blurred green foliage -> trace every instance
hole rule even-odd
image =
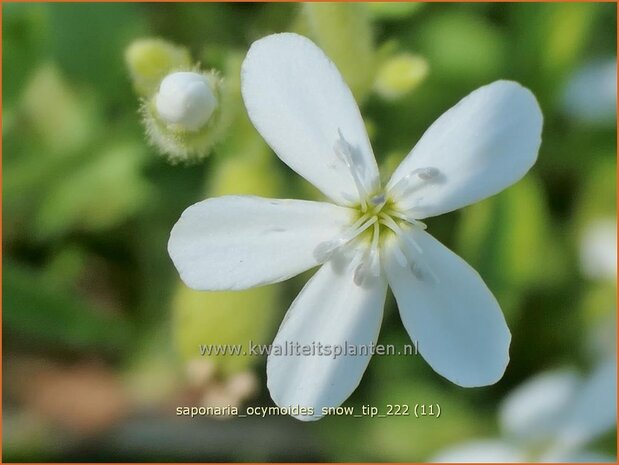
[[[147,409],[162,429],[147,442],[139,426],[110,423],[111,431],[124,431],[136,448],[122,449],[107,435],[96,438],[93,457],[75,453],[76,440],[63,440],[48,417],[32,416],[33,406],[5,388],[4,415],[14,425],[29,424],[3,440],[4,460],[162,460],[270,460],[273,448],[239,452],[234,446],[213,448],[199,439],[176,438],[164,427],[187,380],[183,377],[185,362],[199,356],[199,343],[269,341],[306,276],[279,285],[240,293],[195,293],[182,285],[165,250],[169,231],[185,207],[208,196],[238,193],[277,197],[320,198],[318,192],[276,159],[246,118],[239,91],[239,63],[253,40],[273,32],[296,30],[314,39],[336,63],[361,104],[380,166],[393,170],[433,120],[473,89],[498,78],[515,79],[531,89],[540,101],[545,120],[540,160],[524,180],[501,194],[456,213],[428,220],[433,235],[471,262],[495,293],[504,310],[513,334],[510,365],[503,381],[489,388],[468,390],[452,385],[431,370],[420,357],[375,357],[349,405],[440,403],[444,411],[440,419],[406,417],[386,419],[328,418],[313,424],[301,424],[290,418],[264,418],[254,432],[285,452],[295,441],[277,441],[283,431],[314,439],[313,448],[289,453],[287,460],[420,461],[453,443],[491,434],[496,430],[496,408],[504,393],[542,369],[564,365],[591,367],[588,336],[616,313],[615,283],[596,283],[582,276],[578,261],[580,239],[590,221],[616,217],[616,124],[585,124],[562,110],[562,93],[572,74],[594,59],[616,58],[616,7],[611,4],[580,3],[470,4],[217,4],[31,4],[3,3],[3,313],[5,377],[18,381],[12,370],[27,357],[62,363],[85,359],[100,359],[132,394],[135,404]],[[200,164],[171,166],[147,144],[125,55],[135,39],[160,38],[188,49],[198,65],[219,71],[229,92],[223,104],[227,113],[209,158]],[[220,379],[240,370],[252,370],[262,379],[251,404],[271,405],[264,379],[264,359],[240,360],[216,359]],[[408,344],[393,299],[389,298],[379,343]],[[241,441],[248,430],[239,418],[227,432]],[[148,82],[137,87],[142,95],[157,85]],[[152,446],[169,437],[165,452]],[[178,63],[186,66],[187,57],[180,51]],[[40,442],[42,433],[56,440]],[[405,70],[413,77],[401,81]],[[615,453],[609,441],[605,452]]]

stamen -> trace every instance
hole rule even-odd
[[[415,263],[411,263],[410,267],[409,268],[413,275],[419,280],[423,280],[424,276],[424,273],[422,269]]]
[[[338,133],[339,137],[334,146],[334,150],[339,159],[343,161],[347,166],[352,177],[359,195],[361,206],[363,212],[367,211],[367,200],[368,194],[362,182],[358,167],[353,158],[353,147],[347,142],[342,133],[341,129],[338,128]]]
[[[379,238],[380,230],[378,222],[374,224],[374,229],[371,247],[370,251],[372,259],[372,265],[371,270],[373,276],[377,277],[380,275],[379,246]]]
[[[418,168],[412,171],[400,179],[389,191],[390,195],[393,197],[399,197],[408,192],[416,188],[420,188],[424,183],[435,181],[440,177],[440,170],[434,167],[426,167],[424,168]],[[416,177],[423,182],[420,183],[416,183],[413,177]]]
[[[398,243],[394,244],[394,246],[395,258],[397,262],[402,268],[406,268],[408,264],[408,260],[407,260],[406,256],[400,247],[399,241]]]
[[[404,243],[403,241],[404,248],[403,252],[410,264],[409,268],[413,275],[419,280],[430,282],[434,284],[439,282],[438,278],[426,261],[422,256],[422,252],[418,255],[414,256],[411,247],[415,248],[418,252],[421,250],[419,245],[409,236],[399,236],[404,238]]]
[[[427,226],[424,222],[415,219],[405,214],[408,210],[401,211],[389,210],[385,210],[384,213],[391,217],[396,217],[424,230],[427,230]]]
[[[422,264],[418,261],[411,263],[410,269],[414,276],[419,280],[431,282],[433,284],[437,284],[439,281],[436,275],[429,266],[425,263]]]
[[[371,246],[365,253],[360,264],[356,267],[353,279],[358,286],[362,286],[372,278],[377,278],[380,274],[379,240],[379,236],[380,230],[378,222],[374,223],[374,228]]]
[[[381,213],[379,221],[393,231],[399,240],[394,246],[395,258],[398,264],[404,268],[408,267],[413,275],[419,280],[427,281],[435,284],[439,282],[438,277],[427,264],[423,258],[423,250],[417,242],[412,238],[410,234],[406,234],[394,220],[385,213]]]
[[[375,215],[368,219],[366,218],[370,215],[364,215],[348,229],[343,232],[340,236],[334,239],[320,243],[316,248],[314,252],[314,256],[318,262],[322,263],[328,260],[337,249],[343,245],[349,242],[363,232],[370,226],[379,220]]]
[[[383,213],[380,213],[379,216],[381,220],[380,222],[389,228],[406,242],[414,248],[415,248],[418,253],[423,254],[423,251],[419,245],[409,235],[405,234],[395,221],[389,216]]]
[[[405,217],[413,219],[419,212],[415,207],[410,207],[410,208],[399,210],[399,213]],[[417,221],[425,226],[425,224],[418,220],[414,220]]]

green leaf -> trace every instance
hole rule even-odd
[[[219,371],[225,375],[243,371],[253,364],[263,360],[267,356],[259,357],[248,354],[250,341],[256,344],[266,344],[272,341],[275,319],[281,315],[281,310],[278,286],[266,286],[237,292],[202,292],[191,290],[180,282],[172,306],[174,318],[173,328],[176,345],[181,355],[187,362],[201,357],[200,345],[241,345],[245,355],[213,354],[203,356],[214,362]]]
[[[39,65],[49,48],[50,27],[49,16],[50,5],[41,3],[22,4],[16,3],[3,5],[3,28],[2,32],[3,48],[3,103],[5,107],[16,100],[23,85],[32,71]]]
[[[560,278],[564,264],[564,258],[560,256],[557,242],[549,240],[551,234],[545,197],[541,185],[533,175],[529,175],[515,185],[499,194],[467,208],[463,210],[457,237],[457,252],[478,271],[491,290],[496,293],[500,302],[503,295],[507,302],[516,304],[518,295],[528,286],[551,283]]]
[[[615,157],[609,153],[607,157],[601,158],[592,163],[587,170],[582,170],[582,174],[585,175],[576,203],[574,216],[576,229],[580,232],[593,220],[602,218],[607,218],[616,216],[617,204],[617,180],[616,176],[617,164]]]
[[[98,124],[95,114],[95,109],[87,96],[78,94],[54,64],[47,64],[38,68],[28,82],[21,99],[20,109],[26,122],[36,135],[40,137],[48,153],[47,158],[61,158],[73,154],[87,143],[91,139]]]
[[[484,18],[480,16],[462,12],[450,12],[430,17],[420,25],[414,36],[418,52],[427,59],[434,79],[452,82],[460,88],[464,88],[473,84],[477,85],[501,77],[501,72],[504,66],[506,57],[505,52],[506,42],[503,31],[495,26]]]
[[[358,101],[362,100],[370,92],[374,79],[376,60],[370,16],[367,5],[362,3],[311,3],[304,3],[302,12],[310,35],[337,66]]]
[[[43,201],[38,212],[35,230],[40,237],[51,237],[60,235],[74,229],[85,231],[106,229],[115,226],[140,210],[150,196],[151,188],[146,180],[140,173],[143,157],[143,149],[133,144],[123,144],[108,148],[93,160],[69,173],[51,189]]]
[[[142,5],[118,3],[96,3],[84,4],[76,3],[66,4],[55,4],[50,11],[51,26],[55,32],[51,37],[52,56],[69,76],[100,90],[106,97],[105,104],[121,103],[130,101],[132,93],[123,62],[123,51],[131,40],[145,35],[147,28],[145,23],[146,15]]]
[[[18,337],[35,342],[79,349],[100,349],[116,351],[128,342],[129,328],[126,321],[117,316],[108,315],[73,292],[58,287],[43,274],[30,270],[13,262],[4,263],[3,279],[3,324],[10,337]]]
[[[368,2],[369,10],[373,18],[380,20],[391,20],[389,21],[403,20],[419,11],[425,4],[421,2]]]
[[[591,34],[600,5],[577,2],[558,2],[556,3],[540,3],[531,8],[531,5],[515,4],[512,13],[512,30],[513,39],[510,43],[511,68],[517,79],[535,82],[537,88],[544,92],[535,92],[543,107],[546,99],[558,96],[569,74],[585,51]]]

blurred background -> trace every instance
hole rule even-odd
[[[6,4],[2,5],[3,273],[3,461],[406,461],[511,459],[516,460],[616,460],[616,7],[613,3],[439,4],[400,3],[352,4]],[[170,229],[187,206],[208,196],[245,192],[264,196],[318,199],[320,194],[278,160],[247,121],[238,88],[240,63],[251,42],[271,32],[296,31],[313,38],[336,63],[359,101],[382,172],[388,176],[433,120],[475,88],[500,78],[515,79],[535,92],[546,118],[539,160],[525,179],[495,197],[427,222],[432,233],[476,268],[498,298],[512,331],[511,362],[503,379],[494,386],[465,390],[441,378],[419,357],[373,357],[360,386],[345,405],[440,404],[441,418],[394,417],[381,419],[331,417],[309,424],[287,417],[245,418],[178,417],[177,406],[271,406],[263,357],[200,357],[198,344],[271,342],[288,306],[311,272],[278,285],[236,293],[198,293],[183,286],[165,250]],[[217,72],[222,81],[219,113],[194,156],[187,156],[194,141],[171,157],[162,141],[147,135],[139,109],[171,68],[197,66]],[[389,295],[379,343],[403,345],[410,342]]]

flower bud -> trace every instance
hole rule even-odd
[[[176,129],[195,132],[205,125],[217,107],[217,100],[207,80],[203,75],[193,72],[177,72],[169,75],[164,78],[155,97],[155,105],[158,115],[166,124],[171,125]]]
[[[50,64],[46,64],[36,69],[26,84],[19,106],[20,114],[35,131],[45,145],[45,151],[67,155],[73,153],[88,143],[96,127],[96,118],[94,109],[89,100],[87,94],[78,93],[71,86],[56,66]]]
[[[221,137],[221,133],[225,120],[221,115],[219,103],[223,87],[223,81],[213,72],[205,73],[183,71],[171,73],[162,80],[156,93],[143,102],[142,112],[148,138],[153,145],[173,163],[197,161],[207,155],[213,146]]]
[[[190,54],[185,47],[178,46],[161,39],[146,38],[134,41],[126,50],[125,59],[135,90],[140,96],[148,98],[155,93],[163,77],[174,70],[188,69],[192,67]]]
[[[377,75],[375,83],[375,88],[379,95],[388,100],[393,100],[403,96],[415,88],[424,80],[428,73],[428,65],[426,60],[422,57],[406,53],[402,53],[387,59],[380,68]]]
[[[240,84],[240,69],[243,57],[232,52],[227,55],[222,73],[216,70],[202,71],[197,64],[193,64],[186,49],[158,39],[148,39],[133,43],[125,55],[137,91],[141,98],[141,112],[146,135],[150,144],[173,164],[198,162],[210,154],[214,146],[223,140],[229,128],[242,111]]]

